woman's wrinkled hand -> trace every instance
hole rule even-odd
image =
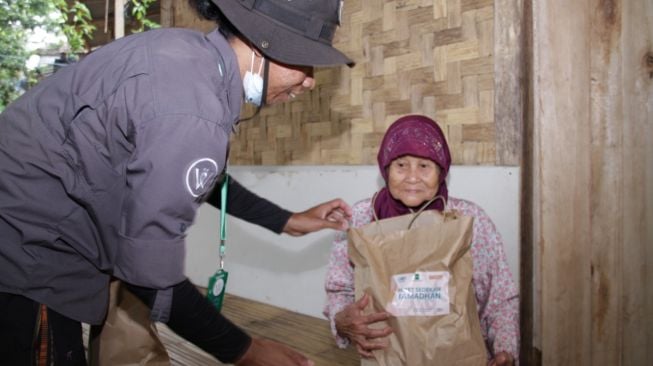
[[[250,346],[240,360],[234,364],[238,366],[312,366],[315,364],[302,354],[280,343],[266,339],[254,338]]]
[[[373,356],[372,351],[385,348],[389,345],[389,341],[386,337],[392,333],[392,329],[389,326],[382,329],[374,329],[369,327],[371,324],[387,320],[391,315],[386,312],[381,312],[364,315],[363,311],[369,302],[369,295],[364,294],[363,297],[354,303],[347,306],[335,316],[335,324],[338,334],[349,339],[356,347],[358,352],[362,357],[369,358]]]
[[[488,366],[512,366],[516,363],[514,363],[514,358],[510,353],[504,352],[498,352],[493,359],[488,362]]]
[[[352,213],[350,206],[341,199],[335,199],[330,201],[323,203],[302,212],[292,214],[288,221],[284,227],[283,232],[293,236],[298,236],[328,228],[338,230],[347,230]]]

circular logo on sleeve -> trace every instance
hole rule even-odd
[[[212,158],[203,158],[198,160],[197,160],[191,164],[186,173],[186,188],[193,197],[197,197],[205,193],[210,188],[213,181],[218,175],[218,165]]]

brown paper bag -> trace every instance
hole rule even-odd
[[[170,366],[170,360],[164,346],[160,340],[154,323],[149,319],[150,309],[117,281],[112,281],[110,288],[110,301],[107,317],[102,327],[92,327],[89,343],[89,365],[94,366]]]
[[[374,359],[362,359],[362,365],[397,366],[401,365],[416,366],[434,365],[451,366],[469,366],[486,365],[487,353],[481,332],[472,282],[472,258],[469,249],[471,244],[473,218],[457,215],[454,211],[442,214],[432,209],[416,215],[412,214],[376,221],[357,229],[351,229],[349,233],[349,256],[355,267],[355,296],[358,301],[365,292],[369,294],[372,300],[366,309],[366,313],[388,311],[394,315],[387,321],[376,324],[380,329],[389,325],[395,331],[390,336],[390,346],[384,350],[373,351]]]

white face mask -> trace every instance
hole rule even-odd
[[[264,59],[261,60],[257,74],[253,74],[254,61],[255,55],[254,51],[252,51],[252,55],[251,62],[250,71],[247,71],[243,79],[243,84],[245,96],[245,102],[260,106],[262,98],[264,81],[261,75],[261,71],[264,61]]]

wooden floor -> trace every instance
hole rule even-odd
[[[306,355],[315,362],[315,366],[337,366],[360,365],[360,360],[354,348],[350,347],[345,350],[338,349],[330,332],[328,321],[296,313],[227,294],[223,307],[223,313],[232,321],[244,329],[251,335],[257,337],[263,337],[284,343]],[[157,324],[161,340],[166,345],[172,366],[201,366],[224,365],[201,350],[175,334],[162,324]]]

